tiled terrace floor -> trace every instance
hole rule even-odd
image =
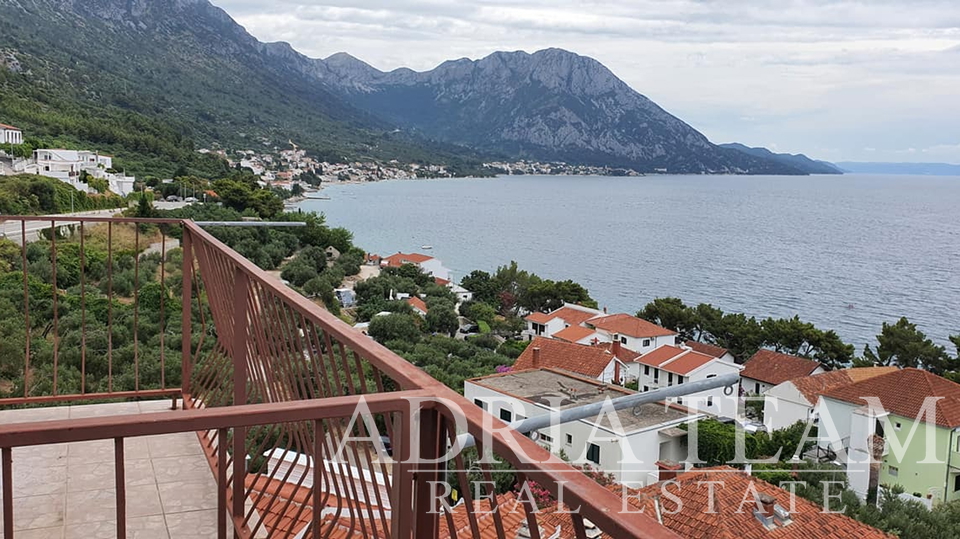
[[[18,448],[13,450],[15,539],[95,539],[116,537],[116,508],[113,440],[104,440],[71,444]],[[126,465],[127,536],[132,539],[204,539],[216,537],[216,516],[217,490],[213,475],[194,432],[169,435],[126,439],[124,445]],[[21,410],[0,411],[0,423],[58,420],[110,415],[159,412],[170,409],[170,400],[136,403],[118,403]]]

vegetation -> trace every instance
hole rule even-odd
[[[0,214],[15,215],[35,215],[64,213],[72,211],[84,211],[122,207],[127,204],[121,197],[107,195],[91,195],[78,191],[68,184],[52,178],[34,175],[21,174],[12,176],[0,176]]]

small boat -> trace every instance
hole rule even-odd
[[[430,245],[424,245],[420,247],[423,250],[432,250],[434,246]]]

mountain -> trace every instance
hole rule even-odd
[[[854,173],[873,174],[929,175],[934,176],[960,176],[960,165],[943,163],[895,163],[873,162],[839,162],[835,164],[846,172]]]
[[[123,164],[137,172],[171,174],[177,163],[189,163],[191,171],[205,168],[194,149],[219,142],[228,147],[254,149],[286,144],[290,139],[324,157],[340,160],[344,157],[402,158],[452,162],[469,151],[442,149],[393,131],[395,126],[354,107],[324,85],[278,59],[277,46],[260,43],[220,9],[203,0],[0,0],[0,57],[14,58],[18,69],[0,69],[0,121],[21,127],[27,137],[40,136],[48,143],[86,146],[115,153]]]
[[[802,174],[800,170],[784,163],[718,147],[700,133],[633,89],[594,59],[557,49],[549,49],[530,54],[523,52],[497,52],[479,60],[462,59],[445,62],[431,71],[417,72],[405,68],[385,73],[343,52],[322,60],[303,61],[300,70],[318,78],[355,106],[425,136],[487,152],[521,158],[628,167],[650,172],[660,169],[678,173],[743,173]]]
[[[807,174],[843,174],[843,171],[833,164],[824,161],[814,160],[802,154],[775,153],[765,148],[759,147],[749,147],[739,143],[719,144],[720,147],[738,151],[761,158],[773,160],[797,169]]]
[[[403,69],[384,73],[342,52],[325,59],[309,59],[285,43],[261,43],[208,0],[0,0],[0,121],[24,128],[26,136],[42,136],[44,144],[83,146],[113,153],[128,171],[169,176],[179,164],[195,174],[215,174],[223,163],[197,154],[196,147],[218,144],[237,150],[285,146],[290,139],[323,159],[395,159],[448,164],[454,170],[468,170],[482,159],[538,159],[684,173],[802,174],[800,169],[775,160],[720,147],[631,88],[597,61],[555,48],[534,53],[499,52],[477,61],[463,59],[446,62],[427,73]]]

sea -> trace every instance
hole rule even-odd
[[[948,335],[960,334],[960,177],[855,175],[794,177],[774,176],[655,176],[637,177],[543,176],[506,176],[489,179],[406,180],[325,186],[321,194],[330,200],[305,200],[299,208],[325,214],[328,224],[352,230],[357,246],[384,256],[399,252],[425,252],[441,260],[459,278],[476,269],[491,271],[512,261],[546,279],[579,281],[609,311],[634,313],[656,297],[674,296],[690,304],[709,303],[727,312],[740,312],[760,318],[797,316],[824,329],[832,329],[859,349],[873,343],[883,324],[905,316],[936,342],[949,347]]]

